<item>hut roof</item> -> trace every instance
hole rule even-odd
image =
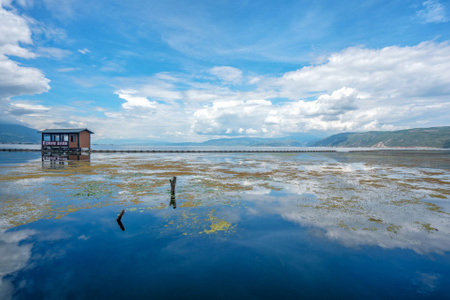
[[[86,128],[75,128],[71,129],[47,129],[40,131],[41,133],[58,134],[62,134],[79,133],[85,131],[90,132],[88,133],[93,134],[95,133],[91,131]]]

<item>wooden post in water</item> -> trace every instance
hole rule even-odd
[[[173,206],[174,210],[176,207],[175,192],[176,180],[176,176],[173,177],[173,178],[169,180],[171,185],[171,197],[170,206]]]
[[[175,196],[175,192],[176,180],[176,176],[173,177],[173,178],[169,180],[171,185],[171,195],[174,196]]]

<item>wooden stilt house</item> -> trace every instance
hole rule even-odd
[[[86,128],[79,128],[77,129],[46,129],[41,131],[42,135],[42,144],[41,149],[45,151],[70,151],[68,152],[90,151],[91,149],[90,143],[91,139],[90,135],[94,133]]]

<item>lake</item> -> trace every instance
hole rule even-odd
[[[450,292],[450,151],[397,151],[386,151],[282,154],[278,153],[94,153],[89,155],[42,158],[39,152],[0,152],[0,299],[329,299],[447,299]],[[176,176],[175,195],[171,195],[170,179]]]

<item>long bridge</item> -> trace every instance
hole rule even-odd
[[[98,150],[82,151],[77,153],[299,153],[322,152],[337,152],[337,150],[329,149],[309,149],[277,150],[254,150],[250,149],[244,150],[197,150],[190,149],[188,150]],[[21,149],[18,148],[14,149],[0,149],[0,151],[7,152],[42,152],[46,153],[49,151],[43,151],[39,149]],[[53,153],[59,153],[58,151]]]

